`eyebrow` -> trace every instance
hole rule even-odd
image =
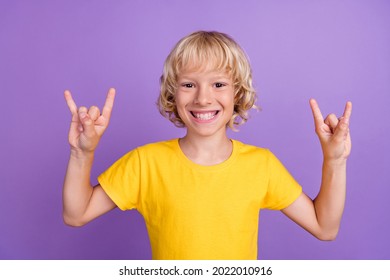
[[[230,77],[226,75],[219,75],[217,76],[212,77],[215,79],[226,79],[230,80]]]
[[[215,80],[223,79],[230,80],[230,77],[227,75],[222,75],[218,74],[214,76],[209,77],[211,78],[209,79],[217,79]],[[178,79],[192,79],[194,78],[190,75],[179,75]]]

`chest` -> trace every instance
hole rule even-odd
[[[168,217],[182,217],[182,219],[203,219],[206,217],[213,217],[218,220],[223,219],[227,217],[251,215],[257,216],[260,208],[262,198],[265,196],[267,188],[267,181],[266,177],[259,174],[253,174],[250,170],[240,171],[232,169],[223,170],[218,172],[199,172],[187,169],[176,170],[170,169],[163,172],[156,171],[153,176],[149,176],[147,183],[141,194],[141,201],[145,216],[161,219],[165,219]]]

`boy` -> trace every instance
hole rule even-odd
[[[324,120],[315,99],[310,101],[316,129],[324,155],[322,182],[318,196],[313,200],[303,193],[299,185],[269,150],[248,145],[228,138],[226,133],[227,127],[234,128],[248,119],[247,111],[255,106],[256,96],[252,84],[251,68],[245,54],[235,41],[224,33],[199,31],[180,40],[166,59],[161,80],[161,89],[158,103],[160,112],[179,127],[185,127],[187,133],[183,138],[145,145],[129,152],[98,177],[99,184],[93,188],[90,184],[90,173],[96,147],[109,122],[116,90],[110,88],[102,113],[95,107],[77,107],[69,91],[65,91],[65,98],[72,114],[72,121],[69,134],[71,153],[63,190],[65,224],[80,226],[117,207],[123,210],[136,209],[144,216],[151,244],[153,259],[257,259],[258,212],[262,208],[277,209],[320,240],[333,240],[337,234],[344,206],[346,187],[346,162],[350,153],[351,145],[348,125],[352,109],[351,103],[347,102],[343,116],[339,120],[333,113]]]

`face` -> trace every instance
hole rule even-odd
[[[180,117],[183,121],[187,129],[187,135],[205,136],[226,135],[226,126],[233,114],[234,108],[234,92],[233,81],[229,74],[223,71],[210,70],[206,69],[201,71],[182,71],[178,77],[178,88],[175,97],[177,109]]]

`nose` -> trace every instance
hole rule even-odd
[[[196,95],[194,100],[195,104],[202,106],[206,106],[212,103],[212,94],[211,90],[206,87],[202,86],[204,87],[199,87]]]

